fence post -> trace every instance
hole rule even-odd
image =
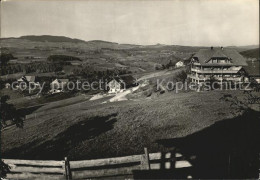
[[[149,154],[147,148],[144,148],[144,152],[146,153],[142,156],[141,162],[141,165],[142,169],[150,170],[148,169],[150,169]]]
[[[69,161],[67,157],[63,158],[65,159],[65,175],[67,180],[70,180],[71,179],[71,175]]]
[[[259,154],[259,180],[260,180],[260,152]]]
[[[228,158],[228,178],[231,178],[231,153],[229,153]]]

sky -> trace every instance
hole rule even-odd
[[[238,46],[247,45],[255,45],[259,44],[259,0],[155,0],[53,0],[2,0],[1,5],[1,37],[17,37],[25,35],[55,35],[81,39],[86,41],[93,40],[102,40],[120,43],[150,45],[148,44],[159,44],[198,46],[227,46],[234,45]]]

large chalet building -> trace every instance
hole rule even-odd
[[[220,82],[220,83],[224,81],[242,82],[244,81],[243,70],[243,66],[247,66],[246,59],[236,51],[232,49],[216,48],[210,47],[212,48],[206,49],[202,49],[193,56],[191,60],[191,74],[188,76],[191,78],[192,82],[195,82],[199,84],[204,82],[208,80],[212,77]]]

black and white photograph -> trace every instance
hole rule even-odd
[[[60,179],[64,180],[85,179],[260,179],[260,65],[259,32],[259,0],[0,0],[0,98],[0,125],[1,133],[0,174],[1,180],[32,179],[47,180]]]

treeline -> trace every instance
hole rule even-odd
[[[36,63],[26,64],[9,64],[5,66],[2,66],[0,72],[1,75],[11,74],[23,72],[24,73],[30,73],[34,72],[41,73],[55,72],[59,72],[63,70],[64,64],[57,63],[35,62]],[[97,69],[91,66],[84,66],[86,67],[74,68],[72,71],[74,75],[83,76],[92,76],[93,74],[98,76],[99,77],[104,74],[108,74],[121,75],[125,74],[130,73],[130,71],[124,70],[120,70],[116,69],[112,70],[108,70],[104,69],[104,70]]]
[[[28,73],[36,72],[39,73],[53,72],[57,72],[62,70],[62,64],[54,63],[48,63],[38,62],[40,63],[22,64],[8,64],[4,66],[1,66],[1,75],[12,74],[21,72]]]
[[[62,64],[68,61],[81,61],[81,59],[77,57],[64,55],[52,55],[48,57],[47,60],[54,63],[60,63]]]
[[[177,63],[173,63],[171,59],[169,62],[170,63],[164,64],[159,64],[155,65],[155,70],[160,70],[169,69],[175,67],[175,64]]]
[[[165,66],[163,63],[162,68],[163,69],[168,69],[172,67],[176,67],[175,66],[176,63],[173,63],[171,59],[169,62],[169,64],[168,62]]]
[[[97,69],[91,66],[86,66],[82,68],[77,68],[73,69],[73,76],[80,76],[85,79],[88,79],[90,82],[102,79],[108,79],[112,77],[117,75],[121,75],[129,73],[129,72],[125,70],[111,69]]]
[[[0,116],[1,114],[0,123],[0,129],[1,129],[7,126],[6,122],[9,120],[11,120],[13,124],[16,124],[16,126],[22,128],[23,126],[23,121],[24,117],[17,111],[13,104],[10,104],[6,102],[11,98],[7,95],[5,95],[0,97]]]
[[[1,53],[0,58],[0,65],[1,67],[5,65],[7,65],[8,62],[12,59],[17,59],[10,53]]]
[[[70,65],[72,64],[68,61],[73,61],[77,60],[81,61],[80,58],[71,56],[61,55],[52,55],[47,58],[48,62],[36,62],[28,64],[8,64],[8,61],[15,58],[12,54],[8,53],[5,53],[1,54],[1,75],[12,74],[22,72],[27,73],[38,72],[36,73],[56,72],[62,71],[64,65]]]

